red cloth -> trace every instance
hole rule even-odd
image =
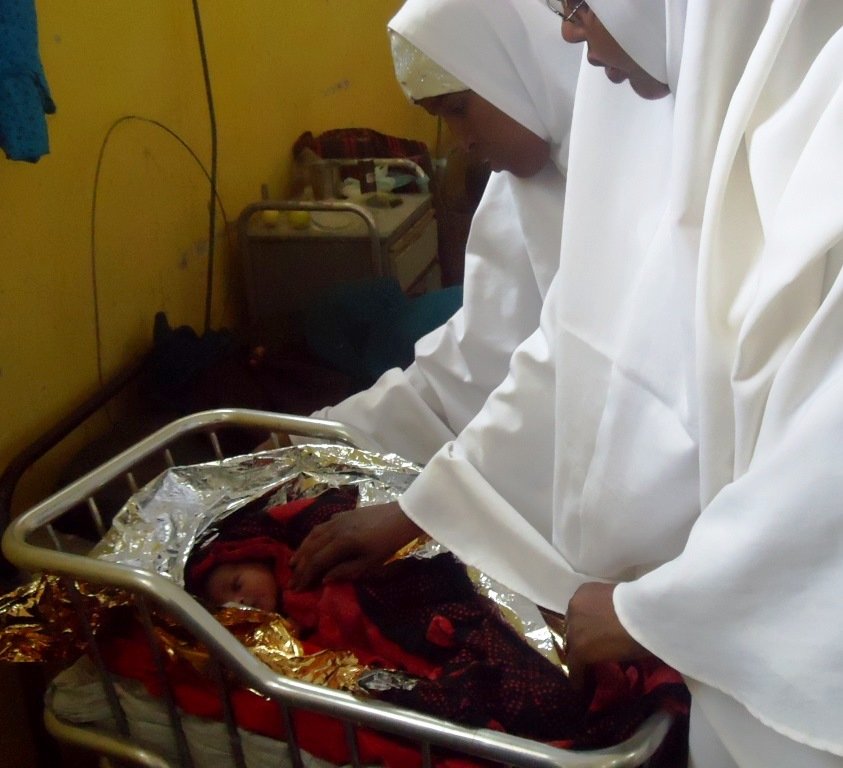
[[[156,671],[151,650],[146,642],[144,632],[139,624],[135,624],[122,636],[103,645],[104,660],[110,672],[141,681],[152,696],[161,697],[164,693],[162,682]],[[216,684],[200,675],[185,661],[171,659],[167,665],[167,675],[177,706],[185,712],[201,717],[218,720],[224,720],[223,707]],[[347,748],[343,722],[327,716],[296,709],[293,713],[293,723],[300,747],[313,755],[340,765],[350,762],[352,756]],[[280,740],[286,740],[286,732],[280,708],[273,702],[247,689],[239,688],[230,692],[235,718],[239,726],[254,733]],[[363,763],[394,768],[415,768],[422,765],[418,749],[396,737],[390,737],[365,729],[358,729],[358,747]],[[450,764],[440,763],[441,768]]]

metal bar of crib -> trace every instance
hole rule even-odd
[[[163,651],[156,636],[150,609],[147,600],[141,595],[136,595],[136,602],[144,631],[158,677],[162,685],[163,696],[172,730],[175,740],[180,763],[185,768],[193,768],[194,764],[182,723],[171,682],[165,670]]]
[[[223,668],[216,656],[212,656],[210,664],[212,675],[220,692],[223,706],[224,719],[228,736],[229,748],[236,768],[246,768],[246,762],[241,741],[237,727],[228,683],[226,682]]]
[[[133,741],[101,732],[73,726],[61,720],[47,708],[44,713],[44,720],[47,731],[53,736],[61,741],[111,757],[119,761],[129,762],[148,768],[173,768],[170,764],[153,751],[139,746]]]
[[[27,470],[40,458],[83,423],[112,398],[122,391],[128,384],[138,379],[149,364],[149,358],[145,355],[102,386],[96,393],[87,399],[12,459],[0,475],[0,530],[5,530],[11,518],[12,498],[18,483]],[[7,580],[11,575],[11,569],[5,559],[0,555],[0,577]]]
[[[284,702],[278,702],[281,711],[287,737],[288,751],[293,768],[303,768],[303,764],[302,754],[290,708]]]
[[[75,581],[69,577],[62,580],[70,596],[88,643],[89,655],[99,673],[101,683],[111,713],[114,718],[120,735],[126,737],[131,736],[127,717],[117,694],[113,679],[105,664],[95,635]]]

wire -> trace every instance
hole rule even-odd
[[[197,37],[202,65],[206,96],[209,114],[211,141],[211,156],[209,214],[208,259],[206,285],[205,318],[204,332],[210,331],[213,287],[213,276],[215,233],[215,202],[217,186],[217,130],[215,112],[210,77],[198,0],[192,0]]]
[[[104,386],[99,295],[96,271],[96,216],[99,182],[105,150],[113,131],[123,122],[137,120],[159,127],[178,141],[198,164],[210,184],[207,274],[206,279],[204,328],[206,332],[210,329],[213,292],[214,258],[216,247],[216,207],[218,203],[228,232],[228,218],[218,193],[217,176],[217,128],[210,76],[201,21],[201,16],[197,0],[192,0],[192,4],[210,121],[211,147],[211,166],[209,172],[193,149],[174,131],[159,121],[135,115],[125,115],[115,120],[108,129],[103,139],[98,156],[95,173],[91,212],[91,264],[97,371],[100,387]]]
[[[105,151],[114,130],[124,122],[137,121],[152,125],[163,130],[177,141],[192,157],[211,184],[214,195],[213,201],[218,204],[227,230],[229,221],[222,201],[218,194],[214,180],[194,150],[174,131],[160,121],[136,115],[124,115],[114,121],[109,127],[101,144],[96,165],[93,188],[91,212],[91,236],[90,249],[95,335],[98,380],[101,387],[104,386],[99,298],[96,264],[96,219],[99,183]]]

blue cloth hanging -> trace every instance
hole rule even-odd
[[[9,159],[35,162],[50,151],[45,114],[53,114],[57,110],[51,96],[39,55],[36,14],[34,0],[0,0],[0,145]]]

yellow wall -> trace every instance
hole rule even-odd
[[[154,313],[164,309],[173,325],[188,324],[201,331],[204,321],[208,185],[199,166],[176,140],[162,129],[134,119],[116,124],[105,147],[99,181],[92,249],[92,198],[97,159],[108,130],[121,116],[134,115],[164,123],[191,147],[207,167],[210,162],[210,129],[192,8],[189,0],[84,0],[37,0],[41,56],[58,110],[48,121],[52,153],[34,165],[0,159],[0,236],[3,242],[0,278],[0,466],[98,385],[92,264],[98,287],[102,365],[106,378],[150,346]],[[243,206],[259,197],[261,183],[267,183],[273,197],[286,195],[292,141],[302,132],[361,125],[434,144],[435,121],[407,103],[393,77],[385,26],[401,0],[201,0],[200,7],[216,107],[219,193],[229,220],[234,220]],[[220,217],[212,326],[231,323],[242,305],[236,267],[227,257]],[[32,496],[42,492],[36,477]]]

